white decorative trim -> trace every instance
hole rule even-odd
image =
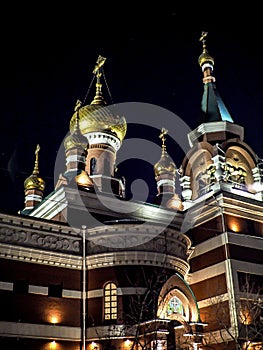
[[[1,336],[12,337],[26,338],[39,339],[46,339],[50,342],[54,340],[75,341],[79,342],[81,339],[81,331],[80,327],[71,327],[55,325],[32,324],[28,323],[16,322],[10,322],[0,321],[0,332]],[[126,330],[126,325],[115,325],[112,329],[108,326],[91,327],[87,328],[86,333],[87,337],[85,338],[89,341],[107,339],[112,338],[124,339],[127,335],[131,336],[134,335],[132,329]]]
[[[221,262],[212,266],[205,268],[196,272],[192,273],[189,276],[189,281],[188,281],[190,285],[193,284],[198,283],[203,281],[221,274],[226,273],[225,261]]]
[[[205,72],[203,71],[207,68],[210,68],[213,72],[213,65],[209,63],[206,63],[202,65],[202,71]]]
[[[68,202],[65,196],[65,192],[64,192],[63,188],[58,189],[54,194],[49,197],[45,199],[45,204],[41,205],[34,210],[30,213],[27,215],[34,217],[50,220],[56,215],[61,212],[68,206]]]
[[[191,259],[206,253],[219,247],[223,246],[225,243],[225,238],[223,234],[221,234],[207,241],[205,241],[201,243],[196,246],[195,246],[192,256],[191,254]]]
[[[70,327],[55,325],[32,324],[28,323],[22,323],[0,321],[0,332],[1,336],[15,337],[28,338],[32,338],[36,339],[38,338],[52,340],[61,340],[76,341],[80,341],[81,331],[79,327]]]
[[[66,158],[66,165],[67,165],[71,162],[78,162],[85,163],[86,161],[85,157],[81,155],[75,154],[74,155],[70,155],[67,157]]]
[[[116,152],[118,151],[121,145],[121,144],[120,140],[116,137],[112,135],[106,133],[100,132],[90,132],[83,135],[88,139],[89,145],[103,144],[107,144],[111,146],[115,151]]]
[[[231,133],[240,137],[241,141],[243,141],[244,137],[244,127],[241,126],[236,124],[225,121],[219,121],[217,122],[210,122],[201,124],[187,135],[190,147],[192,148],[194,144],[198,139],[200,136],[209,133],[218,132],[222,131],[223,132],[227,132]]]
[[[33,285],[29,285],[28,292],[31,294],[35,294],[48,295],[48,287],[37,286]]]
[[[82,292],[80,291],[75,290],[71,290],[63,289],[62,293],[62,297],[64,298],[68,298],[81,299],[82,295]]]
[[[12,282],[8,282],[0,281],[0,290],[4,290],[13,291],[13,284]]]
[[[174,181],[170,179],[162,179],[157,182],[157,186],[166,185],[173,186],[171,187],[175,188],[175,181]]]
[[[75,256],[67,254],[57,253],[49,251],[38,250],[26,248],[21,246],[14,246],[0,243],[0,258],[2,258],[27,262],[45,265],[49,265],[74,269],[81,270],[82,266],[82,256]]]
[[[198,307],[200,308],[204,308],[213,305],[220,304],[220,303],[228,300],[229,298],[228,293],[224,293],[224,294],[213,296],[215,297],[209,297],[211,298],[204,299],[198,302]]]
[[[42,198],[42,196],[34,194],[30,194],[25,196],[25,201],[30,201],[30,200],[34,201],[41,202]],[[28,207],[27,208],[28,210]]]
[[[122,295],[143,295],[146,291],[148,289],[141,287],[120,287],[118,288],[117,289],[117,295],[121,296]],[[29,285],[28,289],[28,293],[31,294],[48,295],[48,287],[44,286]],[[62,297],[64,298],[68,298],[81,299],[82,297],[82,292],[79,290],[75,290],[63,289],[62,292]],[[96,298],[100,298],[103,297],[103,289],[95,289],[97,290],[92,290],[88,291],[87,296],[88,299]],[[14,283],[10,282],[8,282],[0,281],[0,290],[4,290],[13,291],[13,287]]]

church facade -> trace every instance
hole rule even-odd
[[[34,172],[24,181],[25,205],[18,215],[0,214],[0,293],[1,297],[0,330],[0,349],[78,350],[131,349],[141,350],[198,349],[237,349],[258,350],[263,348],[262,303],[263,285],[263,192],[261,160],[244,140],[244,129],[234,121],[217,90],[213,72],[214,60],[206,48],[206,33],[202,33],[203,50],[198,60],[203,76],[203,95],[201,103],[203,122],[187,135],[190,148],[178,170],[166,148],[166,125],[160,130],[161,150],[160,158],[153,168],[158,192],[152,203],[125,200],[125,180],[116,176],[116,160],[127,130],[127,120],[107,104],[103,96],[103,69],[106,58],[99,56],[93,72],[96,79],[96,93],[90,105],[77,101],[69,126],[69,133],[63,143],[66,170],[59,174],[54,190],[44,197],[45,181],[40,177],[39,164],[40,147],[36,146]],[[176,189],[176,180],[180,182],[181,190]]]

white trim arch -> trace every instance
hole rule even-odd
[[[200,322],[199,315],[199,311],[197,303],[194,295],[191,289],[186,282],[179,274],[176,274],[171,277],[168,280],[162,288],[159,295],[158,304],[157,317],[163,319],[177,320],[182,323],[187,322]],[[168,316],[166,312],[169,301],[175,296],[182,304],[184,310],[184,314],[178,313]]]

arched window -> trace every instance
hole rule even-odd
[[[93,175],[95,171],[96,165],[96,159],[95,158],[91,158],[90,161],[90,175]]]
[[[116,320],[117,318],[117,287],[115,283],[110,282],[106,284],[104,288],[104,320]]]
[[[167,304],[166,310],[166,314],[169,319],[172,315],[176,314],[180,314],[184,316],[185,314],[182,302],[176,297],[174,295],[169,301]]]

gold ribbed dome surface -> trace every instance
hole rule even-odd
[[[204,52],[199,56],[198,61],[200,66],[202,67],[204,63],[210,63],[213,67],[214,65],[214,60],[212,56],[206,51]]]
[[[174,174],[175,174],[176,170],[176,168],[175,164],[167,153],[168,152],[164,151],[160,159],[154,166],[154,170],[155,176],[157,176],[165,173]]]
[[[90,104],[92,105],[87,105],[79,109],[79,128],[82,134],[84,135],[91,132],[103,132],[112,134],[118,138],[121,142],[123,140],[126,134],[127,129],[127,125],[125,117],[114,116],[111,112],[107,107],[96,104]],[[73,132],[74,127],[76,120],[77,112],[75,112],[72,117],[70,123],[70,131]]]
[[[45,181],[40,177],[34,174],[31,174],[24,182],[24,189],[25,191],[33,189],[37,189],[41,191],[44,191],[45,187]]]

